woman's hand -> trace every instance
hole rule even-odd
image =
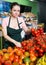
[[[15,43],[16,47],[22,47],[20,42],[17,42]]]

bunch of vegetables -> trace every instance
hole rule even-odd
[[[46,34],[44,34],[44,32],[42,28],[35,30],[33,27],[31,30],[33,37],[31,39],[27,40],[21,42],[22,46],[22,48],[17,47],[11,48],[13,47],[7,47],[9,48],[0,50],[0,65],[34,65],[35,64],[36,65],[35,62],[39,57],[40,57],[40,58],[44,56],[45,58],[44,54],[46,53]],[[38,61],[39,61],[39,60],[38,59]],[[40,62],[41,64],[41,61]],[[37,63],[38,65],[38,62]],[[45,64],[46,64],[46,63],[45,62]],[[39,63],[39,65],[40,65],[40,64]]]
[[[38,57],[39,57],[43,56],[46,51],[46,34],[44,34],[44,32],[42,28],[35,30],[37,29],[32,28],[31,32],[32,32],[33,37],[30,39],[22,42],[23,49],[24,48],[27,52],[28,50],[31,55],[31,52],[33,56],[33,54]]]
[[[30,56],[29,52],[28,52],[21,48],[17,47],[14,48],[14,49],[10,47],[7,48],[9,49],[4,49],[0,50],[0,65],[29,65],[31,63]]]

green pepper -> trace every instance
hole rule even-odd
[[[31,61],[29,57],[25,57],[27,58],[24,58],[25,65],[29,65],[29,64]]]

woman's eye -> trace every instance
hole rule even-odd
[[[19,12],[21,11],[19,10],[13,10]]]
[[[19,10],[18,10],[19,12],[21,11]]]
[[[14,11],[16,11],[15,9]]]

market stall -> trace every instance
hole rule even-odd
[[[22,47],[20,48],[21,47],[16,47],[16,46],[12,48],[12,47],[9,46],[6,50],[6,48],[2,48],[4,43],[3,41],[5,40],[2,41],[3,37],[2,39],[3,34],[1,37],[1,43],[0,56],[0,65],[46,65],[46,33],[44,31],[44,23],[40,24],[38,24],[38,20],[37,15],[33,14],[35,13],[29,12],[23,12],[22,14],[21,12],[21,17],[23,17],[23,19],[24,19],[26,24],[28,28],[31,28],[31,34],[30,34],[25,38],[27,39],[23,38],[25,39],[21,42]],[[10,12],[3,12],[2,15],[2,19],[4,15],[4,17],[11,16]],[[2,25],[0,25],[1,35],[2,33]]]

